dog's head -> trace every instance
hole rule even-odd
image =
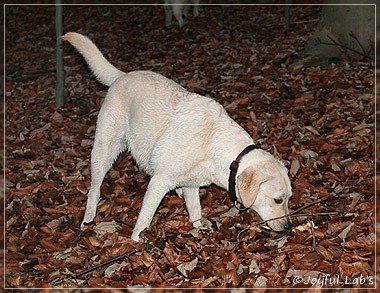
[[[288,230],[292,227],[290,219],[288,216],[288,202],[291,195],[291,186],[287,169],[281,162],[268,153],[262,150],[256,150],[255,152],[251,152],[244,156],[239,167],[236,186],[238,196],[245,207],[255,210],[264,221],[274,218],[284,217],[277,219],[266,222],[274,231]]]

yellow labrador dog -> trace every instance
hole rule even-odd
[[[91,156],[91,174],[92,178],[84,217],[81,227],[85,228],[84,224],[93,221],[100,196],[100,187],[105,175],[121,152],[128,149],[139,166],[147,172],[151,177],[132,236],[133,240],[139,241],[141,232],[149,226],[160,203],[166,193],[174,189],[184,197],[190,220],[196,228],[200,226],[201,212],[199,187],[213,183],[229,191],[233,199],[244,207],[253,209],[265,220],[276,218],[267,222],[269,226],[276,231],[292,228],[288,212],[288,201],[291,194],[291,186],[286,167],[269,153],[257,148],[249,134],[230,118],[222,106],[212,99],[188,91],[173,81],[151,71],[137,71],[126,73],[119,70],[109,63],[90,39],[78,33],[70,32],[61,37],[69,42],[83,55],[97,79],[110,87],[98,116],[94,145]]]

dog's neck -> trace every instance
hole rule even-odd
[[[234,202],[234,203],[236,207],[244,205],[238,200],[236,192],[236,178],[238,170],[239,165],[242,158],[250,152],[254,150],[259,148],[256,144],[251,144],[244,148],[239,154],[236,158],[236,159],[232,161],[229,168],[230,170],[228,181],[228,190],[229,196],[232,202]]]
[[[216,175],[220,175],[216,178],[214,178],[214,183],[228,191],[229,189],[230,165],[248,145],[252,145],[253,141],[248,140],[243,143],[236,143],[228,145],[224,145],[224,147],[217,153],[219,154],[218,158],[215,158],[215,162],[216,168],[218,168],[220,172],[216,172]],[[241,161],[237,170],[237,174],[241,172],[238,171],[244,168],[244,156]]]
[[[219,169],[214,174],[213,183],[227,190],[229,185],[228,181],[230,173],[230,169],[229,168],[231,164],[238,156],[242,151],[245,148],[249,145],[253,145],[254,143],[251,137],[242,127],[229,117],[222,122],[226,124],[225,127],[230,129],[233,128],[233,132],[230,136],[226,136],[225,132],[223,131],[224,127],[219,127],[220,131],[214,134],[214,139],[217,143],[214,147],[219,149],[212,151],[218,156],[213,158],[213,162],[216,169]],[[233,138],[231,141],[231,136]]]

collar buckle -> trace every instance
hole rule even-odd
[[[242,212],[249,209],[250,208],[247,208],[240,202],[236,200],[234,203],[235,208],[239,211]]]

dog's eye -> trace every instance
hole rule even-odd
[[[281,204],[283,201],[283,199],[274,199],[275,203],[277,204]]]

